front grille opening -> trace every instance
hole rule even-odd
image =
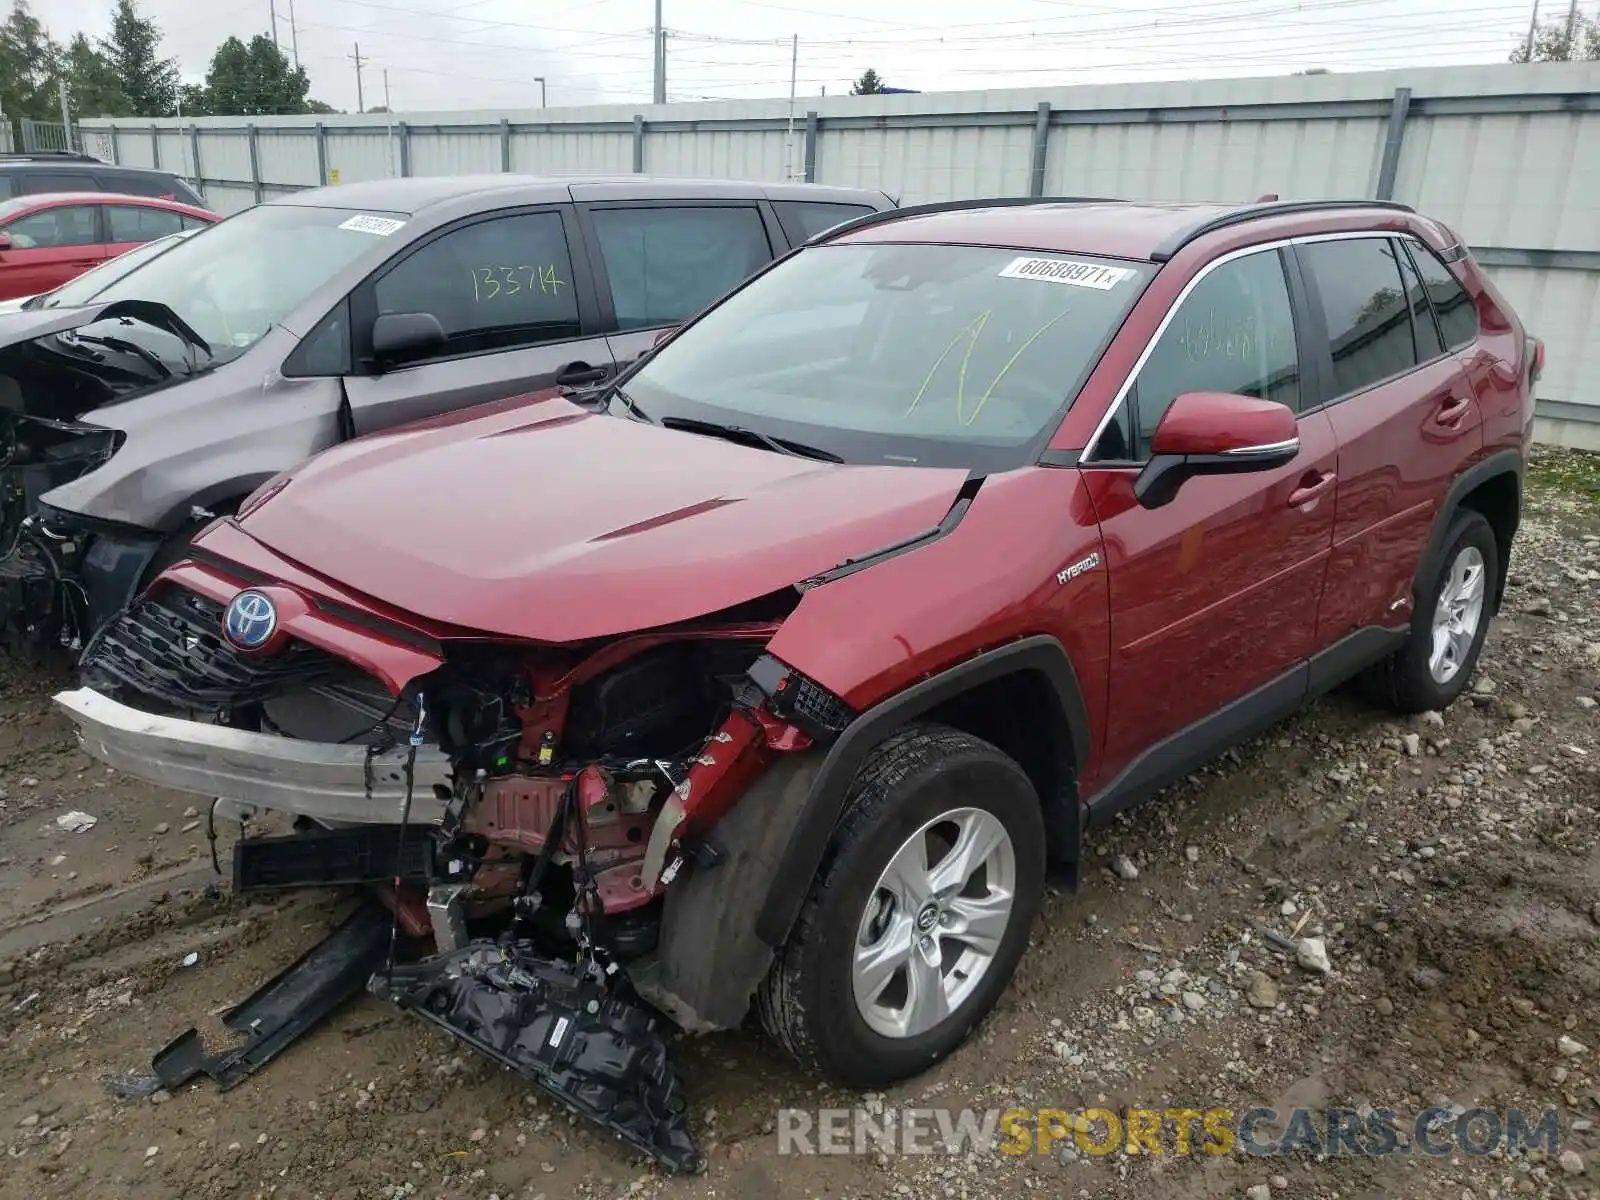
[[[146,595],[106,626],[93,640],[83,656],[82,671],[88,685],[127,697],[129,693],[158,700],[176,708],[214,713],[256,704],[288,689],[330,678],[348,666],[324,650],[293,640],[280,653],[245,655],[231,646],[222,635],[223,607],[210,600],[169,583]]]

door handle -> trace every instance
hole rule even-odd
[[[1452,396],[1441,405],[1436,416],[1437,421],[1441,426],[1452,427],[1458,425],[1465,417],[1472,403],[1470,398]]]
[[[557,386],[578,387],[603,381],[608,376],[608,370],[603,367],[590,367],[588,363],[574,362],[560,368],[554,378]]]
[[[1309,504],[1317,499],[1333,487],[1337,480],[1335,472],[1312,472],[1303,477],[1300,485],[1289,494],[1288,505],[1292,507],[1301,507]]]

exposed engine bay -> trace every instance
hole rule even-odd
[[[0,347],[0,628],[12,653],[36,659],[55,645],[80,646],[90,632],[84,627],[87,603],[79,576],[92,533],[67,521],[48,519],[41,511],[41,497],[105,463],[117,449],[120,434],[85,421],[86,415],[107,404],[186,379],[198,371],[194,346],[169,327],[176,320],[164,306],[126,302],[84,314],[86,322]]]
[[[799,593],[772,597],[691,625],[578,646],[520,647],[465,641],[446,646],[444,665],[394,694],[348,661],[293,638],[264,655],[241,652],[224,633],[225,612],[217,603],[163,579],[92,641],[83,657],[84,680],[97,692],[149,711],[177,712],[270,739],[364,749],[371,820],[355,826],[301,811],[292,834],[243,837],[235,847],[234,882],[238,890],[331,885],[376,886],[392,909],[396,930],[433,939],[435,955],[373,975],[369,987],[462,1038],[674,1169],[698,1169],[655,1010],[648,1005],[651,955],[658,945],[666,890],[681,873],[716,869],[719,852],[707,833],[774,757],[835,736],[855,715],[841,703],[764,652]],[[406,755],[400,809],[373,799],[378,761],[398,748]],[[418,799],[415,763],[423,746],[448,756],[451,782]],[[418,820],[424,805],[443,817]]]

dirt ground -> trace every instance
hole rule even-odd
[[[755,1033],[680,1042],[676,1052],[711,1170],[696,1179],[669,1178],[458,1044],[372,998],[361,997],[239,1089],[219,1096],[210,1083],[137,1101],[113,1098],[105,1077],[148,1067],[150,1053],[193,1023],[216,1040],[219,1014],[318,940],[351,902],[338,895],[306,893],[246,902],[214,888],[197,801],[137,785],[92,763],[47,704],[60,679],[0,661],[0,1145],[0,1197],[422,1197],[535,1200],[568,1197],[983,1197],[1416,1197],[1593,1196],[1600,1190],[1600,826],[1600,458],[1544,452],[1535,465],[1506,606],[1488,639],[1474,694],[1438,717],[1395,723],[1343,693],[1331,696],[1096,836],[1081,892],[1051,891],[1020,972],[998,1010],[951,1060],[886,1097],[837,1094],[798,1073]],[[1561,1110],[1562,1155],[1351,1158],[1090,1154],[779,1155],[778,1109],[858,1106],[1057,1107],[1372,1106],[1410,1113],[1431,1105]],[[1325,936],[1331,971],[1311,972],[1274,947],[1265,933]],[[78,809],[97,818],[85,833],[58,829],[57,818]]]

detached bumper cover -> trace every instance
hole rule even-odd
[[[302,815],[331,823],[392,823],[397,818],[405,797],[404,765],[408,748],[401,745],[377,754],[362,746],[310,742],[146,713],[114,701],[89,687],[57,693],[55,703],[76,723],[84,750],[106,764],[150,783],[180,791]],[[439,824],[446,807],[436,788],[448,795],[452,782],[449,760],[436,746],[417,749],[411,819],[416,824]]]

